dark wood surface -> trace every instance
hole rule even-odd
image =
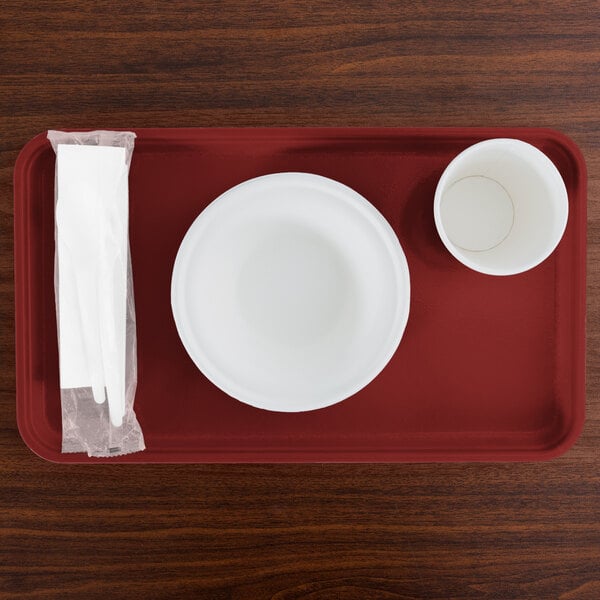
[[[0,598],[184,598],[310,600],[323,599],[600,598],[600,237],[600,5],[597,1],[443,2],[207,2],[4,0],[0,7]],[[589,170],[587,425],[577,445],[564,457],[541,464],[130,466],[60,466],[38,460],[21,442],[15,423],[15,401],[12,259],[12,170],[19,148],[36,133],[51,128],[210,126],[373,125],[395,126],[504,125],[550,126],[568,133],[582,148]]]

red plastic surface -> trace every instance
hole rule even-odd
[[[135,407],[146,438],[147,451],[119,458],[92,459],[80,454],[61,454],[61,424],[53,279],[54,235],[53,212],[54,154],[43,133],[24,146],[15,166],[15,236],[17,415],[20,432],[27,445],[42,458],[60,462],[134,462],[509,461],[540,460],[558,455],[573,445],[583,425],[585,400],[585,309],[586,177],[584,160],[574,143],[558,132],[539,129],[141,129],[138,133],[130,176],[130,235],[136,299],[139,379]],[[248,178],[279,171],[307,171],[334,178],[356,189],[386,216],[402,243],[411,270],[411,313],[402,343],[389,365],[367,388],[338,405],[309,413],[285,414],[262,411],[233,400],[211,384],[193,365],[178,337],[170,309],[170,273],[182,237],[197,214],[223,191]],[[554,161],[566,183],[571,208],[566,232],[557,250],[540,266],[519,276],[493,277],[472,272],[452,258],[438,238],[433,221],[432,202],[436,182],[449,161],[468,145],[491,137],[515,137],[536,145]]]

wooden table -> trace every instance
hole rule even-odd
[[[29,2],[3,1],[0,7],[0,353],[0,598],[124,598],[307,599],[600,598],[600,175],[600,5],[597,1],[493,2],[292,2],[189,2],[36,0]],[[539,464],[476,464],[156,466],[59,466],[39,460],[22,444],[15,423],[12,252],[12,169],[19,149],[32,135],[49,128],[225,126],[378,125],[390,126],[521,125],[556,127],[573,137],[585,154],[589,171],[588,418],[579,443],[562,458]]]

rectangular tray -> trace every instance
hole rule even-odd
[[[54,239],[53,208],[54,154],[43,133],[25,145],[15,165],[15,243],[17,420],[24,442],[42,458],[59,462],[271,462],[520,461],[545,459],[561,454],[574,443],[583,425],[585,400],[585,317],[586,179],[584,159],[574,143],[562,134],[547,129],[414,129],[370,128],[210,129],[139,129],[130,176],[130,233],[137,317],[139,379],[135,407],[146,438],[147,451],[118,458],[92,459],[82,454],[61,454],[61,421],[53,281]],[[324,175],[349,185],[371,201],[391,223],[404,249],[411,273],[411,312],[403,339],[392,361],[370,385],[339,405],[307,413],[288,414],[262,411],[240,403],[217,389],[197,370],[179,340],[170,308],[170,280],[173,263],[184,233],[202,209],[225,190],[251,177],[282,171],[304,171]],[[563,176],[569,193],[570,211],[566,232],[556,251],[542,265],[518,276],[496,277],[479,274],[461,265],[444,249],[435,229],[431,204],[437,180],[451,159],[470,144],[492,137],[515,137],[536,145],[552,159]]]

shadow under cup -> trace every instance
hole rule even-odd
[[[534,146],[519,140],[502,138],[483,141],[466,149],[449,164],[439,181],[434,197],[434,215],[437,229],[444,244],[455,258],[473,270],[492,275],[509,275],[523,272],[536,266],[548,257],[557,246],[564,232],[568,216],[568,195],[560,173],[550,159]]]

